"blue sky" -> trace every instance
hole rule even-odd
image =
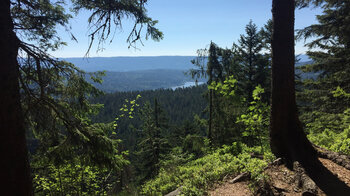
[[[151,17],[159,21],[157,26],[164,34],[164,39],[159,42],[151,40],[143,40],[144,46],[138,44],[139,50],[129,49],[126,40],[131,28],[131,21],[124,21],[122,30],[117,30],[112,44],[108,42],[104,44],[105,51],[96,52],[96,47],[92,47],[89,57],[99,56],[103,57],[108,56],[151,56],[174,55],[196,55],[196,50],[205,47],[212,41],[222,47],[226,47],[231,48],[233,42],[237,41],[240,34],[244,34],[244,30],[247,23],[251,20],[260,28],[271,18],[271,4],[272,0],[175,0],[149,0],[147,6],[148,12]],[[78,40],[78,43],[70,40],[68,34],[62,29],[58,29],[59,34],[62,35],[62,39],[68,43],[68,46],[63,47],[59,50],[51,53],[57,57],[84,57],[88,47],[87,19],[90,13],[86,12],[82,12],[71,20],[72,32]],[[296,10],[295,28],[299,29],[307,26],[316,23],[315,15],[322,13],[319,9],[313,9],[308,8],[301,10]],[[306,49],[303,46],[303,41],[296,44],[296,54],[304,53]]]

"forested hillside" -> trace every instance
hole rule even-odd
[[[193,116],[198,114],[201,118],[205,116],[203,112],[206,106],[206,96],[205,92],[207,88],[206,85],[202,85],[193,87],[185,88],[179,88],[175,90],[169,89],[162,89],[143,91],[121,92],[117,92],[104,95],[97,98],[91,102],[97,103],[105,105],[98,114],[91,119],[96,122],[100,122],[104,123],[113,121],[116,116],[120,113],[120,108],[125,104],[125,100],[132,100],[139,95],[142,97],[138,100],[138,104],[142,106],[147,102],[153,103],[154,99],[157,99],[159,103],[162,107],[164,111],[167,115],[171,124],[178,125],[185,121],[193,121]],[[139,119],[129,119],[135,123],[140,123]]]
[[[192,76],[185,75],[185,71],[179,70],[144,70],[140,71],[118,72],[105,72],[105,74],[102,78],[103,82],[101,84],[95,83],[87,76],[87,81],[93,84],[97,88],[105,92],[110,93],[118,91],[130,91],[153,90],[162,88],[164,89],[182,85],[187,82],[196,81],[190,77]],[[204,81],[203,79],[198,81]]]
[[[102,83],[96,83],[91,79],[89,75],[86,75],[86,80],[97,88],[107,93],[112,93],[118,91],[120,92],[125,91],[137,91],[146,90],[165,89],[180,86],[187,82],[206,82],[206,78],[197,78],[197,81],[193,78],[187,73],[189,69],[188,70],[156,69],[151,69],[149,70],[128,71],[122,72],[106,71],[102,77]],[[300,60],[300,61],[296,63],[296,75],[301,78],[311,78],[316,75],[313,73],[305,73],[298,68],[302,65],[309,64],[313,61],[304,61]],[[307,55],[302,55],[302,57],[297,57],[303,59],[307,59]],[[173,59],[169,57],[165,57],[169,62]],[[161,57],[155,57],[156,59]]]

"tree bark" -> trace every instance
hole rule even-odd
[[[10,10],[10,0],[0,0],[0,57],[1,61],[0,70],[0,89],[1,93],[0,100],[1,105],[0,112],[0,179],[1,189],[0,191],[2,195],[33,195],[32,188],[32,184],[30,174],[30,169],[28,160],[25,134],[24,121],[20,100],[19,83],[18,84],[19,73],[17,59],[19,41],[13,30],[13,25]]]
[[[293,161],[299,161],[308,175],[326,195],[350,195],[350,188],[345,183],[341,181],[326,168],[322,165],[318,159],[317,153],[307,138],[304,132],[298,117],[295,95],[294,68],[294,61],[295,57],[294,46],[294,0],[273,0],[272,4],[273,22],[272,49],[272,93],[270,131],[270,143],[272,152],[278,157],[284,158],[288,168],[293,168]]]
[[[294,41],[294,0],[273,0],[273,9],[272,7],[273,21],[272,48],[272,90],[270,132],[270,143],[272,152],[278,157],[286,158],[285,159],[291,168],[293,161],[301,161],[314,158],[316,157],[316,152],[307,138],[304,132],[298,117],[295,94],[294,67],[295,60]]]

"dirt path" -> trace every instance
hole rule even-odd
[[[253,195],[249,189],[248,184],[250,183],[246,182],[240,182],[232,184],[227,182],[225,183],[216,189],[212,191],[209,192],[209,195],[214,196],[251,196]]]
[[[304,192],[313,187],[311,192],[317,195],[323,196],[325,195],[312,181],[305,185],[300,184],[302,178],[306,177],[301,175],[296,172],[290,170],[283,165],[277,166],[271,166],[266,169],[265,172],[269,177],[268,183],[275,195],[279,194],[287,196],[300,196]],[[223,183],[213,190],[209,191],[209,195],[214,196],[252,196],[253,194],[249,188],[249,182],[247,181],[234,183],[234,184],[229,183],[230,179]],[[335,163],[328,159],[320,158],[321,163],[330,171],[337,176],[340,180],[344,182],[350,187],[350,170],[347,169]],[[260,195],[264,195],[264,193],[260,193]]]

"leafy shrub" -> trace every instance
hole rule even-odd
[[[33,179],[35,191],[35,195],[102,195],[106,195],[108,190],[112,188],[111,182],[106,181],[104,176],[108,175],[107,169],[103,169],[91,166],[86,166],[82,165],[75,160],[74,161],[68,162],[60,166],[55,166],[52,164],[48,165],[48,167],[41,171],[37,171]]]
[[[248,147],[244,144],[235,143],[231,146],[225,146],[210,153],[203,157],[171,169],[165,168],[161,168],[159,175],[153,179],[148,181],[141,187],[141,195],[164,195],[174,190],[179,187],[181,187],[181,194],[186,195],[204,195],[209,188],[216,182],[222,180],[225,175],[230,174],[236,174],[244,172],[250,172],[253,180],[257,180],[261,178],[263,169],[267,165],[267,161],[251,157],[251,154],[255,152],[261,152],[261,147]],[[272,160],[272,152],[267,152],[265,156]]]
[[[343,114],[337,114],[339,120],[337,128],[333,127],[334,122],[330,121],[329,120],[327,124],[324,120],[325,116],[320,117],[315,119],[312,123],[308,124],[307,127],[310,133],[307,137],[314,143],[320,146],[335,152],[338,152],[350,155],[350,109],[346,109]]]

